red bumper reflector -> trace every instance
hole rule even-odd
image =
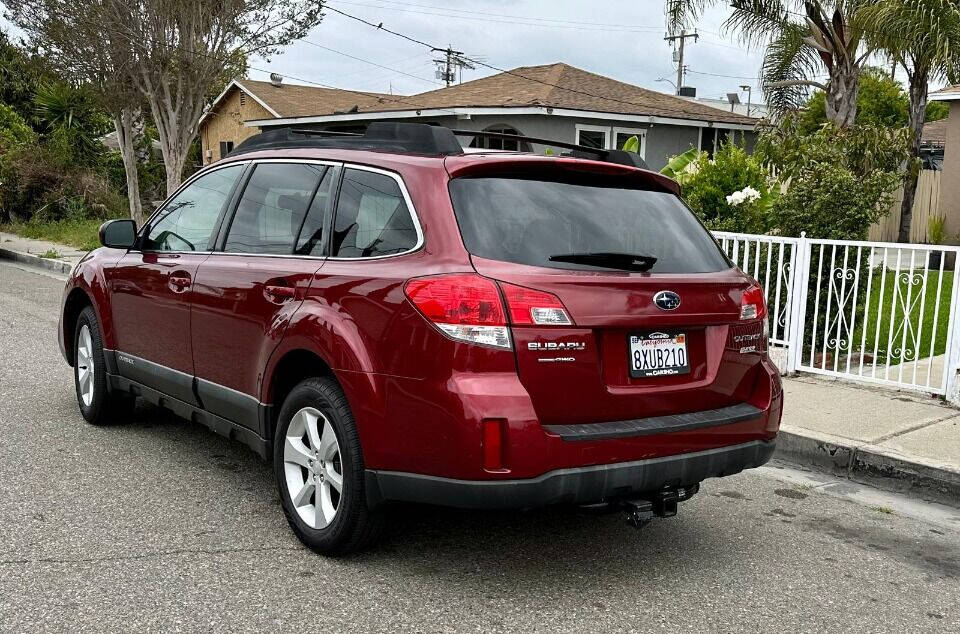
[[[504,465],[503,456],[504,443],[503,442],[503,431],[504,421],[500,419],[487,419],[482,421],[482,430],[483,468],[487,470],[502,470]]]

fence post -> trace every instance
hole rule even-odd
[[[944,396],[946,400],[956,405],[960,405],[960,395],[957,388],[957,376],[960,365],[960,342],[957,333],[957,321],[960,316],[960,310],[958,310],[958,301],[960,301],[960,252],[955,257],[953,285],[951,291],[951,301],[949,315],[947,346],[944,362]],[[948,252],[943,252],[941,257],[947,258]]]
[[[809,243],[806,237],[806,232],[802,232],[792,253],[791,272],[792,276],[789,289],[789,307],[790,321],[787,336],[788,347],[787,374],[791,375],[796,373],[802,351],[803,333],[803,320],[805,316],[807,283],[810,263]]]

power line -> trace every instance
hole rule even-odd
[[[641,105],[634,102],[597,94],[556,84],[520,74],[516,72],[498,67],[479,60],[464,56],[463,59],[480,66],[522,79],[570,92],[587,96],[606,101],[620,103],[634,107]],[[400,32],[385,27],[382,22],[376,24],[363,18],[347,13],[328,4],[326,9],[374,28],[419,45],[432,49],[439,48],[431,44]],[[701,114],[696,112],[688,112],[678,108],[679,111],[694,115]]]
[[[424,15],[430,15],[469,20],[557,28],[568,28],[580,30],[597,30],[627,32],[661,32],[664,27],[651,25],[630,25],[597,23],[504,14],[464,10],[445,7],[397,2],[390,0],[372,0],[402,6],[391,6],[383,4],[370,4],[353,0],[340,0],[342,4]],[[412,7],[433,9],[444,12],[439,13],[400,7]],[[461,13],[470,15],[456,15]],[[513,18],[513,20],[501,18]]]
[[[381,94],[341,88],[315,81],[283,73],[279,73],[247,64],[247,69],[270,74],[274,74],[284,78],[329,89],[361,95],[377,100],[390,101],[418,108],[427,108],[421,104],[411,102],[400,97],[391,97]],[[150,48],[130,34],[118,30],[105,27],[102,23],[83,22],[89,26],[101,29],[124,38],[128,43],[150,53]],[[158,45],[190,55],[194,55],[222,63],[231,61],[229,57],[220,57],[195,50],[190,50],[164,42],[157,42]],[[448,108],[434,108],[430,108],[456,114],[455,110]]]
[[[439,84],[435,80],[425,78],[393,68],[350,54],[304,39],[302,41],[315,47],[332,52],[339,55],[355,60],[402,75],[423,81],[433,84]]]

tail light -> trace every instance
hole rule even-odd
[[[512,347],[504,310],[498,289],[493,281],[475,274],[452,274],[412,279],[405,284],[404,292],[413,305],[430,321],[451,338],[466,342],[508,349]]]
[[[757,285],[753,285],[743,291],[742,298],[740,316],[741,320],[761,319],[766,317],[766,307],[763,295],[763,291],[761,287]]]
[[[405,285],[404,292],[413,305],[430,321],[448,336],[459,341],[508,349],[512,347],[508,323],[514,325],[572,325],[573,322],[559,298],[549,293],[505,283],[500,283],[509,308],[509,319],[496,282],[474,273],[440,275],[410,279]]]
[[[554,295],[549,293],[501,282],[501,286],[508,304],[511,323],[517,325],[572,325],[572,321],[560,299]]]

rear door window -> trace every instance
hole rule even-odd
[[[319,164],[301,163],[263,163],[256,166],[243,191],[227,235],[224,251],[257,254],[292,254],[305,218],[328,166]]]
[[[348,168],[344,173],[337,204],[333,235],[331,257],[363,258],[397,254],[413,249],[418,244],[418,234],[415,223],[398,183],[393,177],[379,172]]]
[[[559,269],[592,270],[617,269],[617,265],[602,261],[607,254],[633,255],[644,258],[645,269],[652,273],[698,273],[725,270],[731,266],[712,237],[677,196],[670,193],[635,188],[621,179],[592,175],[568,176],[556,180],[508,176],[453,179],[449,186],[458,224],[466,247],[471,254],[488,259]],[[595,262],[558,261],[550,258],[575,259],[586,254],[601,254]]]

